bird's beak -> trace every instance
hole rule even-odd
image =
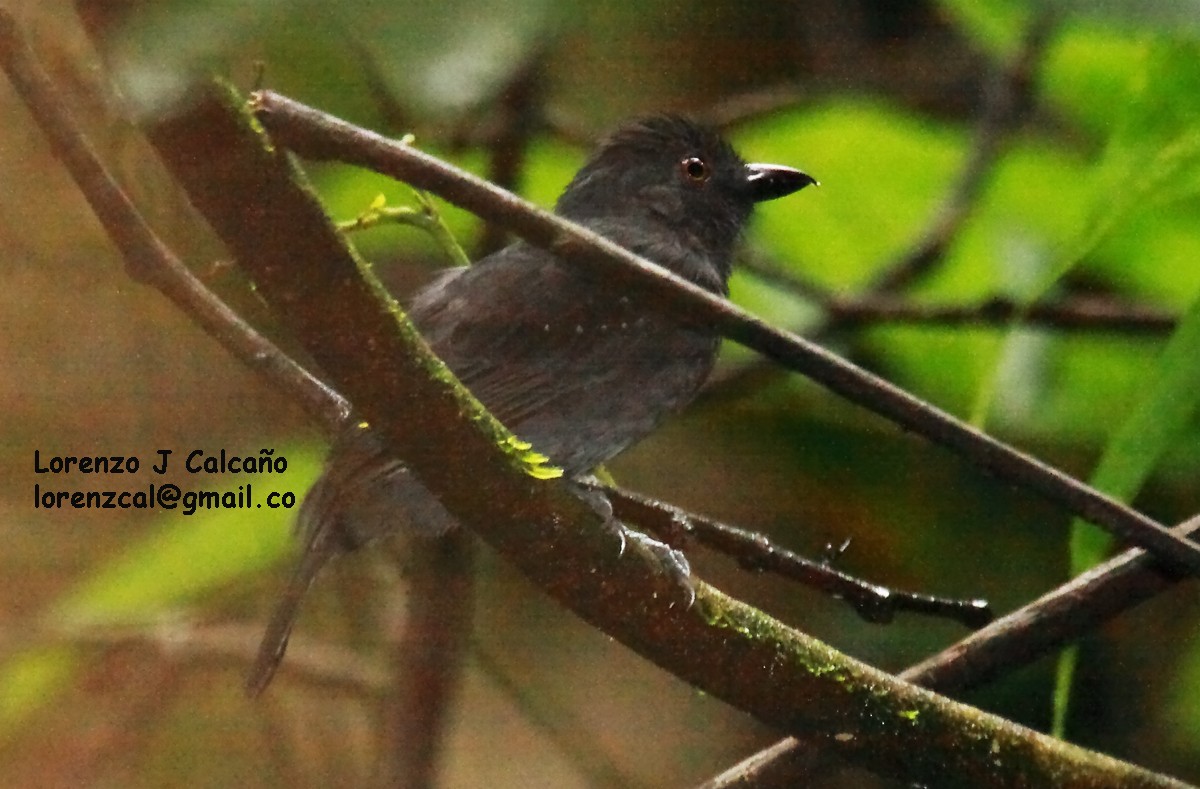
[[[790,167],[768,164],[754,163],[745,165],[746,180],[749,186],[752,199],[757,202],[775,199],[791,194],[809,185],[819,185],[816,179],[801,171]]]

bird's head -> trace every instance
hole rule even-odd
[[[624,125],[602,142],[563,192],[556,207],[557,213],[577,221],[612,220],[628,223],[645,222],[650,233],[675,232],[683,243],[698,243],[728,275],[728,262],[733,246],[757,202],[785,196],[816,182],[809,175],[785,166],[745,163],[729,143],[711,128],[674,116],[653,116]]]

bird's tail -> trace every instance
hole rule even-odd
[[[419,483],[403,465],[386,454],[371,433],[357,426],[337,444],[323,473],[304,498],[297,519],[297,528],[305,547],[297,565],[271,616],[245,685],[246,694],[255,698],[268,686],[283,658],[293,626],[306,593],[325,564],[333,557],[400,529],[405,524],[411,524],[417,532],[432,535],[442,534],[454,526],[454,521],[435,498]]]
[[[336,540],[330,538],[330,530],[324,529],[318,531],[306,547],[289,581],[272,614],[260,644],[256,658],[248,674],[245,685],[245,693],[252,698],[261,694],[270,683],[284,657],[288,642],[303,599],[321,569],[331,557],[339,551]]]

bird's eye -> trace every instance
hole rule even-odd
[[[697,184],[700,184],[708,180],[711,174],[708,166],[704,160],[698,157],[690,157],[683,159],[680,163],[680,167],[683,174],[687,179]]]

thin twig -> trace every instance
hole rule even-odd
[[[820,724],[814,714],[853,710],[855,715],[842,721],[852,733],[831,744],[877,765],[903,766],[907,776],[937,776],[945,770],[982,769],[994,777],[999,766],[1037,771],[1047,758],[1108,783],[1135,780],[1155,785],[1178,785],[1169,780],[1050,740],[937,699],[888,682],[888,676],[845,659],[706,588],[701,590],[704,607],[731,627],[716,627],[696,614],[654,606],[662,625],[695,649],[674,652],[670,661],[682,674],[723,697],[754,707],[765,718],[789,728]],[[376,315],[369,302],[372,290],[333,288],[329,285],[353,281],[354,261],[344,254],[314,282],[283,294],[275,291],[291,270],[254,265],[253,272],[270,284],[268,298],[322,361],[331,361],[389,443],[414,459],[413,468],[454,511],[475,515],[481,533],[555,595],[566,600],[564,582],[600,594],[600,606],[569,598],[644,654],[648,649],[637,628],[651,624],[634,601],[678,599],[669,581],[648,570],[645,551],[637,547],[624,559],[605,554],[612,540],[600,531],[571,531],[572,542],[541,540],[559,535],[565,523],[585,523],[601,529],[586,506],[554,493],[558,486],[531,486],[509,467],[486,464],[487,451],[480,451],[470,471],[485,478],[480,498],[450,470],[444,474],[425,442],[433,437],[420,425],[409,440],[396,425],[396,415],[353,371],[371,372],[383,365],[385,391],[405,392],[403,373],[415,383],[415,393],[438,393],[439,397],[413,398],[439,412],[462,409],[468,400],[447,396],[449,385],[421,377],[431,369],[390,352],[400,340],[378,332],[365,337],[352,331],[330,350],[322,347],[318,330],[337,323],[328,313],[311,324],[295,321],[290,296],[315,297],[325,289],[336,306],[350,307],[352,315]],[[894,716],[883,700],[920,719],[920,731],[930,748],[883,751],[877,724]],[[210,103],[180,117],[168,130],[182,143],[197,143],[192,131],[221,146],[230,130]],[[459,448],[468,434],[467,448],[496,451],[496,435],[481,433],[478,422],[465,420],[458,411],[461,422],[439,422],[447,445]],[[739,671],[710,675],[709,657],[736,641]],[[985,735],[989,758],[978,760],[971,744],[955,738],[954,732],[969,729]],[[572,564],[561,568],[543,560],[551,543],[557,555],[570,554]],[[289,263],[307,264],[295,276],[301,283],[312,267],[303,253],[284,255]],[[281,159],[264,150],[256,161],[263,167],[288,169]],[[529,533],[512,527],[523,521],[518,512],[539,528]],[[251,145],[258,143],[249,125],[236,126]],[[240,219],[258,225],[264,217],[252,211]],[[235,167],[221,170],[223,176],[252,175]],[[493,529],[487,514],[509,514]],[[800,643],[812,653],[797,663]],[[411,343],[406,353],[421,355],[420,343]],[[279,240],[282,253],[295,253],[285,239]],[[1,32],[11,32],[11,19],[4,15]],[[512,495],[517,501],[497,500],[497,494]],[[822,670],[805,671],[808,659]],[[945,737],[954,748],[935,747]],[[828,704],[836,699],[853,702],[849,705]],[[340,366],[336,353],[348,351]],[[607,579],[598,586],[588,578]],[[252,176],[237,185],[250,186]],[[770,682],[761,668],[770,668]]]
[[[12,83],[126,261],[126,270],[134,281],[154,287],[248,367],[269,379],[282,391],[292,392],[305,411],[328,429],[340,426],[349,414],[349,405],[342,397],[294,361],[229,308],[183,265],[154,233],[115,179],[110,175],[78,127],[26,41],[19,34],[11,17],[0,13],[0,62]]]
[[[1186,579],[1163,571],[1142,551],[1136,549],[1125,552],[1093,568],[928,659],[905,671],[901,677],[948,693],[976,686],[998,675],[1000,671],[1022,666],[1055,648],[1073,640],[1112,618]],[[1173,526],[1172,531],[1181,537],[1193,539],[1200,533],[1200,515]]]
[[[893,323],[925,325],[978,327],[1007,326],[1019,316],[1023,325],[1073,331],[1116,332],[1127,334],[1164,334],[1172,332],[1177,324],[1178,317],[1161,309],[1141,304],[1121,302],[1110,298],[1068,297],[1055,302],[1024,306],[1012,299],[996,297],[977,304],[954,305],[934,304],[920,304],[893,297],[868,297],[859,299],[833,299],[824,305],[831,319],[842,325]]]
[[[1181,578],[1163,572],[1144,551],[1133,549],[1097,566],[901,673],[899,677],[938,692],[952,693],[976,687],[1001,674],[1020,667],[1068,643],[1180,582]],[[822,763],[823,744],[815,739],[788,737],[753,755],[702,785],[702,789],[731,789],[735,787],[765,787],[803,785],[814,765]],[[1176,525],[1172,530],[1181,536],[1195,537],[1200,531],[1200,515]]]
[[[928,224],[906,250],[882,268],[863,290],[863,296],[873,296],[899,292],[932,272],[955,241],[975,207],[998,161],[1008,134],[1017,124],[1032,99],[1036,66],[1055,26],[1052,14],[1042,12],[1028,27],[1020,49],[1010,63],[997,69],[985,94],[985,102],[963,165],[955,181]],[[755,385],[774,377],[760,358],[716,375],[706,386],[704,397],[720,399],[728,394],[754,390]],[[819,339],[843,327],[837,320],[830,316],[806,334]],[[759,265],[760,272],[776,279],[779,272]]]
[[[372,228],[385,223],[403,225],[419,229],[430,235],[446,257],[451,266],[470,266],[470,260],[451,232],[430,196],[423,191],[414,189],[412,194],[419,207],[403,206],[394,207],[386,205],[386,198],[381,193],[368,208],[354,219],[337,223],[337,228],[343,232],[353,232]]]
[[[311,254],[297,238],[283,237],[270,260],[237,259],[251,271],[265,300],[350,396],[382,440],[447,508],[551,595],[628,646],[699,687],[785,729],[838,732],[829,747],[866,766],[922,782],[949,772],[995,785],[1021,775],[1049,782],[1048,765],[1102,785],[1179,786],[1178,782],[1060,742],[901,683],[844,656],[697,581],[687,590],[641,542],[628,542],[622,555],[619,535],[566,484],[533,481],[516,457],[505,452],[512,438],[436,363],[404,317],[382,299],[381,287],[345,248],[338,253],[328,238],[330,256]],[[320,207],[300,183],[287,158],[265,143],[249,120],[239,115],[233,97],[215,90],[207,98],[149,132],[167,165],[203,191],[198,202],[218,220],[219,231],[240,248],[239,234],[265,234],[293,208],[306,218]],[[194,181],[197,147],[203,140],[203,150],[221,153],[224,188]],[[282,201],[276,212],[238,212],[238,196],[266,193]],[[578,255],[585,246],[559,235],[562,252]],[[407,407],[420,407],[423,420],[407,419]],[[291,199],[284,194],[286,182],[294,184]]]
[[[427,219],[426,230],[448,259],[452,266],[469,266],[471,262],[465,251],[453,234],[441,213],[437,208],[431,196],[420,190],[414,190],[414,196],[420,208],[421,212]]]
[[[735,305],[577,225],[552,214],[425,153],[394,142],[272,92],[258,92],[253,103],[260,120],[282,144],[309,158],[337,160],[362,166],[421,187],[488,220],[502,223],[527,241],[604,271],[617,286],[635,287],[683,320],[706,322],[723,335],[757,351],[788,368],[800,372],[839,395],[945,447],[1004,480],[1028,488],[1131,543],[1142,546],[1173,565],[1200,572],[1200,548],[1176,537],[1155,521],[1037,459],[990,436],[811,342],[771,326]]]
[[[867,286],[867,293],[888,293],[900,291],[922,278],[941,260],[976,206],[1000,156],[1009,132],[1027,111],[1034,84],[1034,74],[1055,25],[1053,14],[1040,11],[1027,28],[1025,36],[1016,56],[1003,68],[994,74],[986,90],[984,106],[974,133],[967,160],[959,174],[958,179],[924,231],[907,251],[880,271]]]
[[[844,600],[850,604],[862,619],[876,623],[889,623],[900,610],[955,620],[971,628],[981,627],[992,620],[992,611],[985,600],[959,600],[897,590],[852,577],[822,562],[812,561],[774,544],[763,535],[716,521],[642,495],[606,485],[591,485],[609,497],[617,518],[648,528],[669,544],[680,549],[689,537],[736,560],[744,569],[771,572]]]
[[[1019,316],[1025,325],[1063,330],[1113,332],[1132,334],[1160,334],[1172,332],[1177,324],[1177,316],[1159,308],[1109,297],[1087,296],[1068,296],[1052,302],[1024,305],[1011,298],[995,297],[969,304],[941,304],[921,303],[893,294],[868,294],[857,296],[839,296],[818,283],[801,277],[757,250],[746,249],[738,260],[739,268],[801,299],[815,303],[825,314],[825,322],[846,328],[875,324],[908,324],[946,326],[1008,326]]]

